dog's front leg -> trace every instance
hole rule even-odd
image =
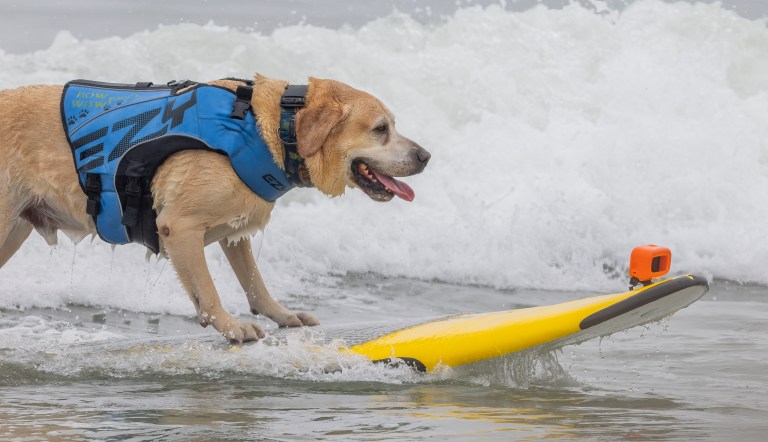
[[[185,289],[195,305],[201,325],[205,327],[210,324],[229,340],[238,342],[253,341],[263,338],[265,334],[259,325],[252,323],[242,323],[223,308],[205,260],[204,251],[204,231],[194,226],[187,226],[177,223],[172,225],[163,221],[162,213],[158,221],[158,225],[164,248],[170,259]]]
[[[226,238],[219,242],[247,296],[252,314],[262,314],[268,317],[282,327],[313,326],[319,324],[318,320],[311,314],[304,312],[292,312],[281,305],[270,295],[263,281],[252,253],[251,242],[249,238],[245,237],[234,243],[229,244]]]

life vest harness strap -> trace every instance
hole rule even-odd
[[[125,206],[121,222],[124,225],[128,227],[135,228],[139,226],[141,203],[142,195],[141,176],[127,176],[127,182],[124,191],[126,198]]]
[[[94,223],[95,221],[95,217],[100,213],[101,183],[101,178],[99,174],[91,173],[86,173],[85,188],[85,192],[88,198],[86,206],[86,213],[94,217]]]
[[[289,180],[298,187],[312,187],[313,185],[303,158],[299,154],[297,150],[296,117],[297,111],[306,105],[307,85],[289,85],[282,96],[280,104],[281,108],[281,116],[278,134],[284,148],[284,158],[285,173]]]

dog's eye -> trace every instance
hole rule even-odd
[[[374,131],[380,133],[387,133],[389,129],[389,126],[387,122],[384,122],[374,128]]]

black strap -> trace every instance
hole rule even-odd
[[[101,179],[99,174],[91,173],[86,173],[85,188],[85,192],[88,198],[86,208],[86,213],[94,217],[96,217],[100,212]]]
[[[137,82],[135,86],[136,89],[143,89],[151,87],[153,84],[153,82]]]
[[[285,91],[281,98],[281,119],[279,129],[279,137],[286,146],[286,150],[289,150],[289,146],[295,146],[297,142],[296,135],[296,114],[300,107],[304,107],[306,103],[307,85],[288,85]]]
[[[251,100],[253,92],[253,88],[250,86],[238,86],[236,90],[236,100],[234,101],[232,111],[230,117],[235,119],[244,120],[251,107]]]
[[[125,207],[121,221],[122,224],[129,227],[137,227],[139,224],[139,214],[141,202],[142,187],[141,186],[141,177],[131,176],[127,178],[125,189],[126,198]]]
[[[278,135],[283,144],[284,152],[284,169],[287,177],[295,186],[302,187],[312,187],[313,185],[303,158],[297,152],[296,115],[298,110],[306,105],[307,85],[288,85],[281,99],[281,117],[278,131]]]
[[[308,86],[306,85],[289,85],[282,96],[280,105],[284,108],[297,108],[304,107],[306,103],[306,98]]]

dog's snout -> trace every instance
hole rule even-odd
[[[416,152],[416,156],[419,161],[423,163],[427,163],[430,159],[431,158],[431,154],[426,150],[419,146]]]

